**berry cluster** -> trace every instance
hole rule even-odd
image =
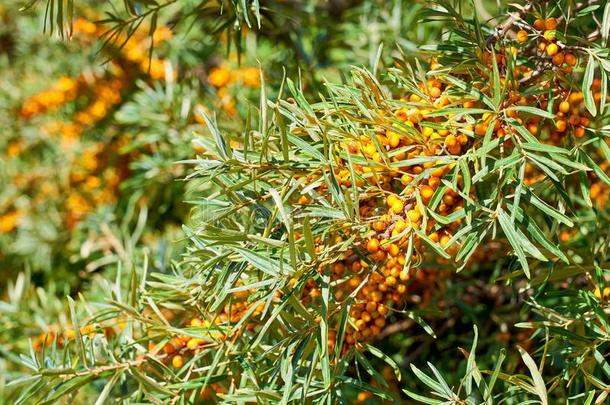
[[[229,65],[225,63],[214,67],[209,70],[207,78],[207,83],[215,88],[219,99],[221,108],[230,116],[236,116],[237,112],[235,105],[235,101],[230,90],[232,86],[236,86],[250,88],[256,88],[260,87],[260,74],[259,69],[252,67],[245,67],[233,68]]]
[[[556,37],[557,19],[534,21],[533,29],[538,46],[528,47],[529,35],[523,30],[517,34],[517,46],[511,41],[498,42],[491,48],[478,53],[478,61],[473,68],[438,74],[444,70],[441,61],[432,59],[427,80],[401,100],[401,105],[386,122],[373,129],[373,134],[357,136],[343,148],[350,158],[339,158],[334,171],[338,184],[347,191],[355,185],[361,189],[359,205],[360,227],[345,227],[338,236],[316,239],[319,251],[350,237],[354,238],[354,246],[330,267],[337,304],[349,297],[355,298],[350,310],[350,327],[344,339],[349,346],[379,335],[392,308],[400,308],[414,288],[415,269],[432,258],[434,252],[454,256],[461,247],[453,238],[462,221],[465,194],[476,201],[476,196],[466,191],[461,170],[456,164],[461,156],[480,146],[485,138],[499,138],[504,149],[511,150],[535,137],[538,142],[561,146],[572,145],[585,136],[592,120],[583,100],[583,93],[574,87],[573,68],[579,61]],[[498,87],[505,92],[498,113],[487,112],[482,96],[492,99]],[[591,172],[591,198],[600,204],[605,201],[602,182]],[[534,164],[527,162],[525,183],[530,185],[544,178]],[[312,279],[306,286],[305,299],[319,299],[320,289]],[[600,80],[594,80],[592,86],[595,103],[601,102]],[[326,182],[314,189],[317,195],[328,194]],[[302,195],[299,204],[309,204],[315,196]],[[311,174],[302,184],[315,183],[321,177]],[[507,249],[493,245],[493,251]],[[330,341],[334,342],[335,334],[331,332]],[[474,90],[464,94],[467,87]]]
[[[129,174],[127,166],[133,156],[120,151],[126,140],[113,140],[106,142],[91,142],[89,134],[99,123],[106,119],[123,100],[123,95],[132,90],[137,77],[144,77],[153,80],[162,80],[166,78],[169,63],[165,60],[156,58],[149,59],[149,47],[157,45],[171,38],[171,31],[166,27],[157,27],[152,37],[148,36],[149,30],[142,26],[128,38],[124,35],[119,35],[114,43],[117,47],[108,51],[117,53],[104,69],[98,70],[87,69],[75,78],[61,77],[48,89],[33,95],[22,103],[19,114],[25,124],[37,118],[46,118],[44,114],[57,113],[64,106],[71,105],[70,111],[67,118],[40,123],[41,132],[51,139],[59,139],[59,147],[62,151],[62,159],[68,158],[71,169],[68,184],[55,181],[54,176],[49,177],[48,173],[35,170],[16,174],[13,180],[14,186],[21,190],[21,194],[33,196],[32,201],[41,206],[46,201],[64,196],[65,223],[67,228],[71,229],[98,205],[116,202],[120,184]],[[73,23],[74,39],[84,45],[101,39],[105,32],[103,28],[85,19],[78,19]],[[0,209],[6,212],[0,216],[0,233],[13,232],[18,226],[19,219],[28,214],[29,208],[0,205]],[[26,159],[23,155],[32,145],[24,145],[22,141],[9,142],[6,152],[9,158]]]

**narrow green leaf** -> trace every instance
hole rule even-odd
[[[522,241],[519,237],[513,225],[510,220],[510,217],[501,209],[498,215],[499,223],[516,255],[523,268],[524,271],[528,279],[530,278],[529,266],[522,247]]]
[[[541,405],[548,405],[547,391],[545,383],[536,364],[530,355],[522,348],[518,345],[518,349],[524,362],[529,370],[533,380],[535,390],[541,401]]]
[[[583,92],[585,106],[591,115],[595,117],[597,114],[597,110],[591,88],[594,78],[595,65],[595,61],[594,56],[590,54],[583,78],[582,90]]]

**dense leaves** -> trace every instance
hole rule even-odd
[[[607,84],[610,7],[602,2],[545,1],[516,4],[438,0],[415,5],[408,1],[253,2],[107,2],[92,8],[79,2],[33,2],[20,11],[0,7],[3,18],[23,21],[17,32],[3,31],[0,46],[8,79],[2,79],[4,118],[0,208],[0,269],[7,279],[2,300],[0,362],[4,367],[0,394],[11,403],[105,403],[109,401],[167,403],[385,403],[605,403],[608,393],[608,243],[610,176]]]

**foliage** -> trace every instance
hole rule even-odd
[[[409,9],[409,2],[125,2],[124,9],[108,4],[98,25],[80,17],[101,12],[70,2],[48,2],[45,20],[47,27],[72,39],[43,49],[60,59],[82,35],[92,58],[55,67],[72,73],[31,98],[5,97],[15,119],[5,126],[6,175],[1,228],[2,264],[24,271],[10,279],[2,305],[0,359],[6,366],[3,400],[16,403],[92,402],[159,403],[308,403],[401,402],[473,404],[484,403],[605,403],[608,393],[608,244],[610,173],[608,94],[610,6],[601,2],[544,1],[498,6],[494,3],[438,0]],[[12,56],[4,62],[16,78],[38,36],[33,29],[28,39],[10,35]],[[43,186],[50,167],[66,169],[55,186]],[[40,173],[20,185],[14,178],[35,169]],[[101,185],[112,189],[105,198],[94,193]],[[50,67],[38,61],[37,76]],[[86,170],[75,170],[68,162],[80,163]]]

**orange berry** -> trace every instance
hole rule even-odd
[[[545,26],[545,21],[541,19],[536,19],[533,24],[534,28],[538,30],[542,30]]]
[[[397,231],[395,232],[400,233],[406,229],[407,225],[405,221],[401,220],[398,220],[394,225],[394,231]]]
[[[449,154],[450,153],[454,155],[459,154],[461,150],[461,146],[458,144],[456,144],[456,145],[448,147]]]
[[[564,132],[567,128],[567,123],[565,120],[561,119],[562,120],[557,120],[555,124],[556,130],[559,132]]]
[[[438,167],[431,172],[431,176],[439,178],[443,176],[444,172],[444,166],[439,166],[441,167]]]
[[[553,57],[552,61],[554,65],[559,66],[563,64],[564,63],[565,57],[563,53],[558,53]]]
[[[388,276],[385,281],[385,283],[389,286],[394,286],[397,282],[396,278],[392,276]]]
[[[579,126],[575,128],[574,132],[574,136],[578,138],[580,138],[584,137],[585,133],[585,128],[581,126]]]
[[[526,42],[528,39],[528,34],[526,31],[522,30],[521,30],[517,32],[516,38],[517,42],[522,43]]]
[[[382,232],[386,227],[386,223],[383,221],[377,221],[373,223],[373,229],[378,232]]]
[[[451,134],[447,136],[445,140],[445,145],[448,147],[453,147],[458,144],[457,139],[453,134]]]
[[[434,194],[434,190],[429,186],[425,185],[421,187],[420,193],[421,197],[425,200],[429,200]]]
[[[432,87],[430,90],[430,96],[434,98],[436,98],[440,97],[441,93],[441,89],[437,87]]]
[[[168,342],[164,345],[163,350],[164,353],[169,354],[174,353],[176,349],[175,348],[172,344]]]
[[[576,65],[577,61],[577,58],[572,54],[566,54],[565,57],[565,61],[569,66],[573,66]]]
[[[371,253],[376,253],[379,249],[379,241],[376,239],[371,239],[367,242],[367,246],[366,247],[368,252]]]
[[[544,22],[544,28],[547,30],[555,30],[558,24],[556,19],[551,17],[551,18],[546,19]]]
[[[475,127],[474,131],[476,135],[482,136],[485,135],[488,126],[485,124],[476,124]]]

